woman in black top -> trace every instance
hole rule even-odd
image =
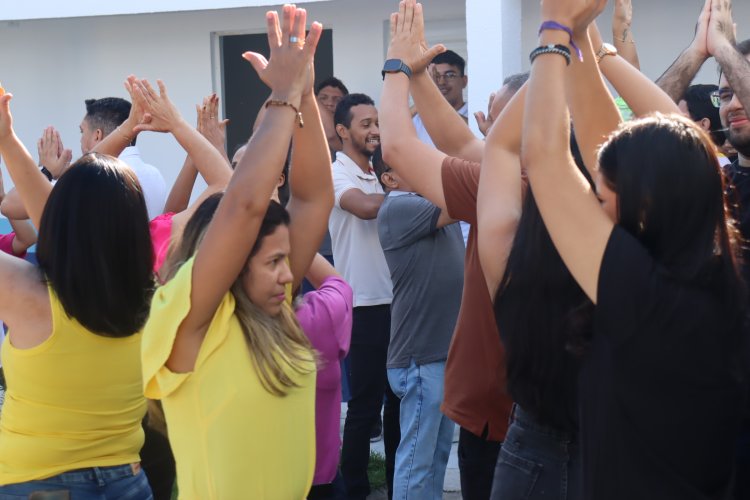
[[[658,115],[624,124],[605,143],[599,156],[599,171],[595,179],[599,201],[566,152],[569,130],[565,95],[581,81],[567,78],[566,57],[550,52],[534,59],[524,119],[522,160],[543,219],[554,244],[574,278],[596,306],[592,341],[584,360],[579,387],[581,439],[584,477],[584,499],[696,499],[725,498],[731,485],[733,448],[743,400],[743,380],[739,357],[744,336],[745,294],[738,271],[735,233],[726,214],[723,180],[710,138],[684,117]],[[572,28],[576,42],[585,39],[587,26],[605,6],[605,0],[560,0],[542,3],[542,18]],[[540,34],[540,46],[570,44],[565,31],[545,30]],[[586,105],[599,110],[613,105],[605,92],[600,103],[593,98]],[[595,71],[588,76],[589,82],[604,87]],[[571,101],[573,115],[581,110]]]

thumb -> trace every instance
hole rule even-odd
[[[265,69],[268,64],[267,59],[262,55],[258,53],[252,52],[246,52],[242,54],[242,57],[248,61],[259,75]]]
[[[8,114],[10,113],[10,109],[9,104],[13,96],[12,94],[8,93],[5,94],[1,96],[0,97],[0,109],[3,113]]]
[[[72,150],[66,148],[63,152],[62,157],[63,161],[65,164],[69,164],[72,160]]]
[[[486,123],[486,117],[483,111],[478,111],[474,113],[474,116],[477,122],[477,124],[481,126],[485,121]]]
[[[441,54],[447,50],[443,44],[437,44],[427,50],[423,56],[423,59],[428,59],[426,60],[432,61],[437,55]]]

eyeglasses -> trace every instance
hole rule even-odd
[[[714,107],[718,108],[722,106],[727,105],[731,102],[734,96],[734,93],[732,89],[726,87],[710,93],[711,101]]]
[[[433,72],[433,78],[437,84],[442,80],[446,82],[450,82],[458,78],[460,76],[456,72],[450,71],[443,74],[437,72]]]

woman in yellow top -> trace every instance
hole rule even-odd
[[[286,5],[280,28],[276,13],[268,13],[270,63],[257,54],[244,54],[272,91],[265,118],[250,141],[224,195],[215,195],[202,204],[187,224],[180,243],[167,264],[169,281],[156,292],[144,336],[142,351],[145,394],[150,398],[161,399],[177,466],[178,489],[182,498],[215,499],[304,499],[311,485],[315,459],[314,426],[315,356],[284,295],[288,286],[299,284],[321,242],[334,200],[328,149],[312,89],[312,60],[322,27],[315,22],[305,40],[306,11]],[[145,83],[136,92],[152,119],[143,129],[169,131],[180,141],[186,126],[166,97],[163,84],[158,95]],[[278,180],[292,138],[294,151],[290,171],[291,198],[288,211],[269,199]]]
[[[34,225],[38,228],[38,268],[27,262],[0,253],[0,315],[10,328],[1,352],[8,388],[0,422],[0,498],[26,498],[54,490],[64,499],[115,498],[150,499],[153,495],[138,462],[143,440],[141,421],[145,412],[139,356],[142,327],[146,319],[153,290],[151,250],[146,207],[135,173],[117,158],[96,154],[85,155],[68,169],[53,188],[14,133],[9,106],[11,95],[0,96],[0,151]]]

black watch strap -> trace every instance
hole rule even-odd
[[[402,72],[407,75],[410,79],[412,75],[412,69],[407,65],[400,59],[386,59],[382,72],[382,76],[384,80],[386,73],[393,73]]]
[[[45,175],[50,182],[54,179],[52,174],[45,166],[41,166],[41,168],[40,170],[43,175]]]

